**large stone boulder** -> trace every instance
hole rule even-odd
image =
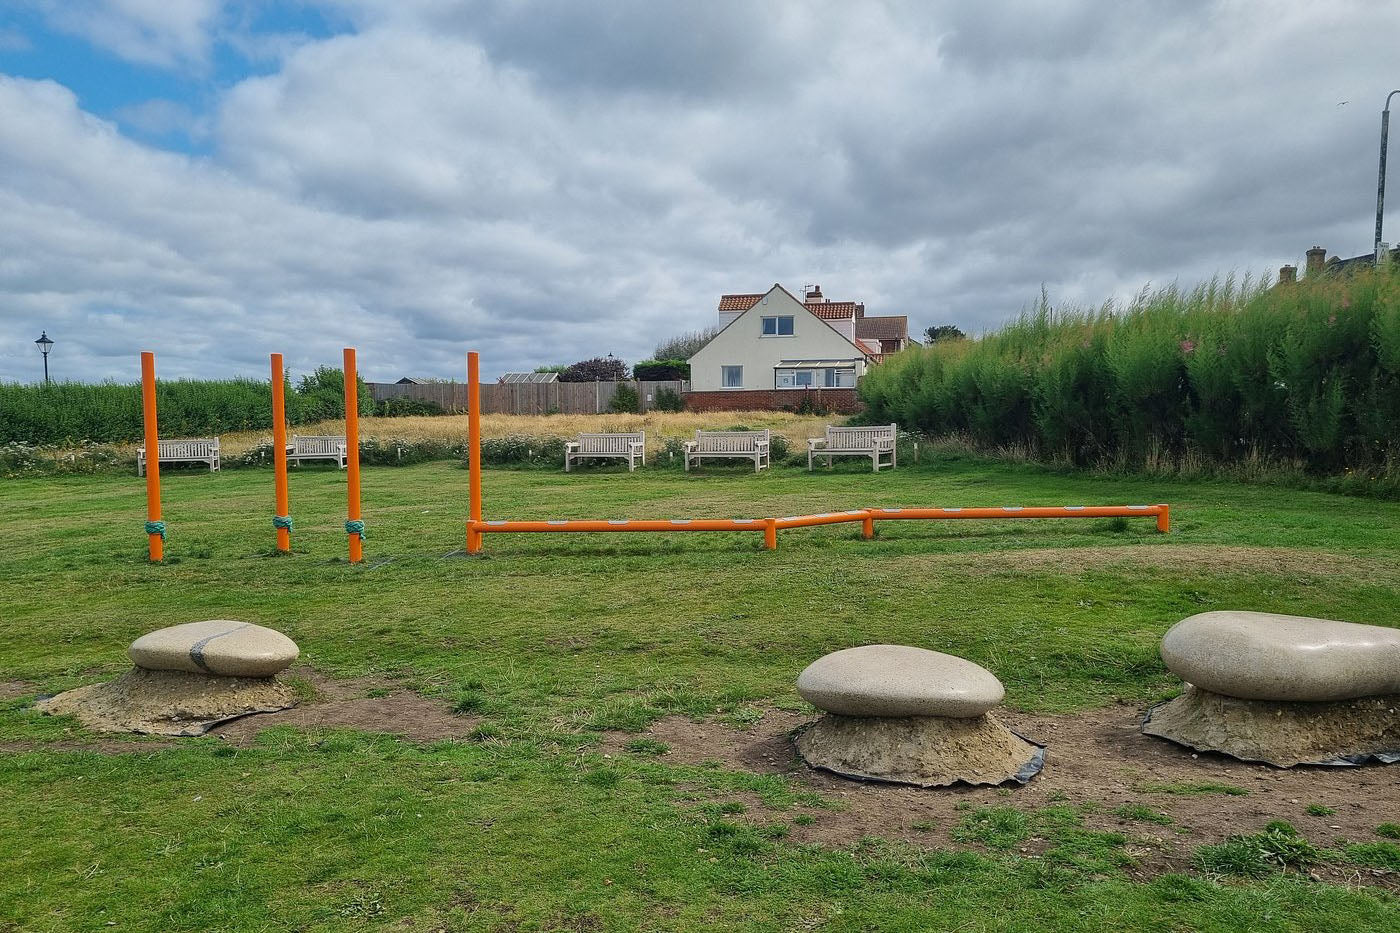
[[[1040,771],[1045,751],[1000,724],[989,712],[1004,698],[1004,689],[993,673],[965,659],[917,647],[881,644],[850,648],[826,655],[804,669],[796,682],[799,693],[809,702],[828,713],[797,735],[797,749],[809,765],[849,777],[935,787],[954,783],[997,784],[1012,780],[1024,783]]]
[[[128,655],[136,666],[145,670],[183,672],[231,677],[271,677],[288,668],[299,656],[299,649],[291,639],[277,631],[250,623],[226,620],[210,620],[165,627],[138,638],[129,648]]]
[[[918,647],[879,644],[843,649],[827,655],[810,664],[798,677],[797,688],[801,696],[813,705],[828,712],[850,717],[893,717],[934,716],[961,718],[979,717],[999,704],[1004,697],[1004,687],[992,673],[968,660]]]
[[[1400,692],[1400,630],[1385,627],[1278,614],[1240,611],[1218,611],[1192,615],[1173,626],[1162,639],[1161,655],[1168,668],[1187,683],[1216,694],[1245,699],[1280,701],[1338,701]]]

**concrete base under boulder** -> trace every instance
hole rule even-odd
[[[1285,768],[1301,764],[1347,765],[1400,762],[1400,695],[1373,696],[1350,700],[1316,702],[1251,700],[1235,698],[1189,686],[1181,696],[1148,709],[1140,730],[1197,750],[1219,752],[1247,761],[1257,761]]]
[[[81,687],[37,702],[36,709],[52,715],[73,715],[86,727],[97,732],[128,732],[172,736],[199,736],[218,723],[255,713],[272,712],[296,705],[292,689],[274,678],[232,677],[169,671],[152,671],[137,667],[109,683]]]
[[[828,714],[801,732],[795,744],[808,765],[853,778],[910,784],[922,787],[940,787],[960,782],[977,785],[994,785],[1013,780],[1023,785],[1042,769],[1045,749],[1020,737],[989,714],[968,718],[933,716],[903,717],[856,717]]]

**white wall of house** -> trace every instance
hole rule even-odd
[[[738,315],[715,337],[690,359],[692,391],[766,390],[775,388],[775,369],[780,362],[788,360],[853,360],[857,379],[866,372],[867,361],[859,349],[840,333],[805,308],[802,303],[780,288],[775,287],[750,309]],[[764,317],[791,317],[793,334],[789,335],[764,335]],[[741,367],[741,385],[725,385],[725,367]]]

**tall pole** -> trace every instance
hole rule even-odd
[[[477,526],[482,520],[482,492],[480,434],[479,353],[470,350],[467,357],[468,396],[469,497],[469,518],[467,527],[466,550],[468,554],[479,554],[482,549],[482,535]]]
[[[165,529],[162,517],[159,477],[159,456],[154,353],[144,350],[141,354],[143,416],[144,428],[147,510],[146,531],[148,535],[148,552],[150,561],[160,563],[163,559],[163,549]]]
[[[1386,180],[1386,163],[1388,140],[1388,126],[1391,100],[1396,94],[1400,94],[1400,89],[1392,91],[1387,97],[1385,107],[1382,114],[1381,136],[1379,162],[1377,203],[1374,248],[1374,258],[1378,265],[1381,260],[1381,252],[1385,186]]]
[[[47,363],[48,351],[46,349],[43,354],[44,383],[47,385],[50,381],[49,372]]]
[[[347,515],[346,530],[349,541],[349,561],[353,564],[363,561],[362,547],[364,528],[361,511],[360,494],[360,467],[359,460],[356,352],[352,347],[343,350],[343,365],[346,429],[347,477]]]
[[[283,354],[273,352],[270,356],[273,430],[273,448],[275,483],[275,508],[274,525],[276,529],[276,550],[281,553],[290,553],[290,539],[292,524],[289,509],[289,492],[287,470],[286,420],[285,415],[285,375]]]

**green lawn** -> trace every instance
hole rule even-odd
[[[846,851],[785,843],[784,826],[830,805],[781,777],[665,764],[642,751],[605,759],[597,746],[602,730],[641,729],[665,714],[740,718],[755,706],[801,707],[792,680],[820,653],[863,642],[904,642],[958,654],[993,669],[1017,709],[1068,712],[1124,698],[1145,704],[1174,685],[1156,655],[1159,635],[1180,617],[1214,608],[1244,607],[1400,625],[1400,504],[1230,484],[1108,479],[952,459],[872,476],[854,464],[816,475],[792,469],[612,472],[488,471],[486,518],[756,517],[881,505],[1173,504],[1173,534],[1157,535],[1152,520],[883,523],[868,543],[854,525],[782,532],[777,552],[761,551],[761,534],[487,535],[485,560],[444,556],[462,547],[467,474],[453,463],[365,471],[366,565],[344,563],[344,474],[311,468],[293,474],[294,557],[273,558],[271,471],[171,472],[164,476],[168,564],[144,562],[142,484],[133,476],[68,477],[0,482],[8,544],[0,553],[0,681],[14,697],[0,703],[0,930],[620,930],[643,929],[868,930],[1400,930],[1400,902],[1374,889],[1352,891],[1282,876],[1244,883],[1173,874],[1134,883],[1124,857],[1088,857],[1107,845],[1064,821],[1048,823],[1064,855],[1029,860],[985,846],[932,852],[873,839]],[[224,616],[284,630],[321,674],[385,676],[482,717],[471,740],[422,746],[366,733],[269,731],[247,750],[211,737],[168,745],[135,738],[98,752],[71,722],[33,715],[31,699],[120,673],[129,641],[157,626]],[[759,794],[776,815],[763,825],[729,819],[696,802],[735,788]]]

